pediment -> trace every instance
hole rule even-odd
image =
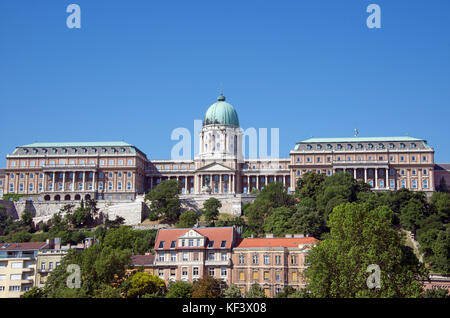
[[[198,169],[197,171],[206,172],[210,171],[213,172],[220,171],[233,172],[234,170],[228,167],[218,163],[215,162],[208,165]]]
[[[202,235],[196,231],[192,229],[190,229],[190,230],[186,232],[181,236],[178,238],[203,238],[203,235]]]

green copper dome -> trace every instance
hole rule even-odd
[[[211,105],[206,112],[203,122],[203,126],[216,124],[219,125],[227,125],[239,127],[239,122],[238,118],[237,113],[233,106],[225,101],[225,97],[222,95],[220,95],[217,102]]]

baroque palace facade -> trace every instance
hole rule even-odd
[[[182,197],[247,197],[253,189],[262,189],[267,183],[280,182],[291,192],[295,189],[296,181],[309,171],[330,175],[342,171],[348,171],[357,179],[364,180],[376,190],[385,191],[403,188],[431,193],[435,187],[434,169],[434,150],[428,145],[426,140],[409,137],[390,137],[312,138],[297,143],[288,158],[262,159],[247,159],[242,157],[242,140],[244,136],[235,108],[221,95],[216,102],[209,107],[204,117],[202,129],[199,136],[200,141],[199,154],[192,160],[155,160],[147,158],[146,154],[133,145],[123,142],[45,143],[35,143],[17,147],[6,159],[6,169],[0,170],[0,196],[10,193],[20,194],[27,199],[35,201],[69,201],[85,199],[94,199],[108,201],[133,201],[139,196],[148,192],[163,180],[176,179],[180,182]]]

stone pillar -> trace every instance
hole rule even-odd
[[[286,176],[283,175],[283,187],[285,187],[285,184]]]
[[[357,177],[357,169],[355,168],[353,170],[354,178],[356,181]]]
[[[185,194],[189,193],[188,192],[188,176],[185,176]]]
[[[46,192],[47,190],[47,177],[46,172],[43,171],[43,182],[42,180],[43,187],[41,192]],[[9,186],[8,187],[9,189]]]
[[[259,189],[259,175],[257,175],[256,178],[256,187],[258,191]]]
[[[367,168],[364,168],[364,182],[367,183]]]
[[[386,189],[389,189],[390,188],[389,181],[389,170],[388,168],[384,169],[386,170],[385,180],[386,184]]]
[[[250,193],[251,192],[250,185],[250,179],[251,181],[250,176],[247,176],[247,193]]]
[[[95,177],[96,179],[96,173],[97,172],[93,171],[92,186],[92,190],[95,191],[97,190],[96,182]]]
[[[72,191],[74,192],[76,191],[75,187],[76,171],[73,171],[72,174],[73,178],[72,176]]]
[[[52,192],[55,192],[55,171],[51,172],[53,173],[52,182]]]
[[[63,180],[62,182],[63,184],[62,190],[64,193],[65,189],[65,176],[66,174],[64,170],[63,175]]]
[[[375,189],[378,189],[378,168],[375,168]]]
[[[83,172],[82,183],[82,190],[84,193],[85,189],[85,178],[86,172]]]
[[[223,175],[219,174],[219,192],[221,195],[222,191],[222,176]]]

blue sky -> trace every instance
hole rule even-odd
[[[449,114],[450,106],[450,1],[446,0],[344,0],[276,0],[208,0],[120,1],[80,0],[12,1],[0,0],[0,106],[2,117],[0,128],[0,168],[5,166],[5,156],[17,146],[34,142],[91,141],[126,141],[137,146],[151,158],[168,160],[174,141],[170,140],[171,131],[178,126],[193,129],[193,120],[202,118],[209,105],[216,101],[222,83],[226,100],[236,107],[242,128],[280,128],[280,155],[287,156],[297,141],[312,137],[351,137],[356,126],[361,136],[410,136],[427,139],[436,152],[436,162],[450,162]],[[68,29],[66,25],[66,8],[71,2],[81,6],[81,29]],[[371,2],[381,6],[381,29],[368,29],[366,25],[366,8]]]

